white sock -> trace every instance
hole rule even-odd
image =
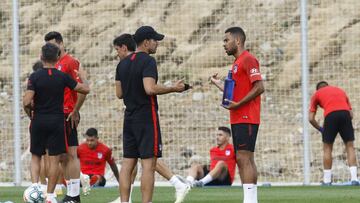
[[[254,184],[243,184],[244,197],[243,202],[244,203],[258,203],[257,196],[257,186]]]
[[[134,184],[131,184],[129,198],[129,203],[132,203],[132,197],[131,199],[132,195],[133,189]]]
[[[186,180],[187,180],[191,183],[195,181],[194,177],[190,176],[187,176]]]
[[[207,174],[207,175],[200,180],[200,181],[204,183],[204,185],[212,181],[213,179],[210,174]]]
[[[32,183],[30,187],[38,187],[39,184],[37,183]]]
[[[54,193],[47,193],[46,200],[54,201],[52,200],[56,198],[54,197],[56,197]]]
[[[323,172],[324,173],[323,176],[323,182],[326,183],[330,183],[331,182],[331,178],[332,174],[331,169],[324,169]]]
[[[66,184],[67,194],[65,195],[69,196],[71,191],[71,184],[70,180],[65,180]]]
[[[357,166],[350,166],[349,168],[351,176],[351,181],[358,181],[357,172]]]
[[[47,191],[47,185],[43,184],[40,184],[41,189],[45,194]]]
[[[80,195],[80,179],[70,179],[70,183],[71,185],[70,190],[67,190],[71,192],[68,195],[71,197],[75,197]]]
[[[179,178],[177,176],[173,175],[169,181],[175,188],[180,188],[184,187],[185,184],[179,180]]]

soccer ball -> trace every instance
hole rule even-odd
[[[35,186],[30,186],[25,190],[23,195],[23,199],[25,203],[43,203],[45,199],[44,195],[40,188],[34,187]]]

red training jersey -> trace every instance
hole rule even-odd
[[[100,142],[99,141],[95,149],[90,149],[86,143],[82,143],[77,149],[77,154],[80,161],[81,172],[84,174],[100,175],[104,176],[106,162],[108,162],[110,165],[115,164],[114,158],[112,157],[112,153],[111,149],[104,144]]]
[[[321,88],[314,93],[311,99],[309,112],[316,112],[317,108],[318,105],[324,109],[324,117],[325,117],[330,113],[335,111],[344,110],[352,110],[351,105],[345,91],[337,87],[333,86],[326,86],[322,88]]]
[[[210,149],[210,160],[211,158],[210,165],[210,170],[213,170],[218,162],[219,161],[221,160],[225,162],[228,168],[229,173],[232,183],[234,180],[235,174],[236,158],[233,145],[232,144],[228,144],[224,149],[220,149],[219,147],[214,147]]]
[[[259,68],[259,63],[257,59],[247,51],[243,51],[239,57],[234,61],[232,68],[232,76],[235,83],[234,91],[233,96],[233,101],[238,102],[248,94],[252,88],[255,81],[262,80],[261,74]],[[230,110],[230,124],[244,123],[255,124],[260,124],[260,110],[261,100],[260,95],[251,101],[236,109]]]
[[[65,54],[62,58],[61,57],[57,63],[56,62],[55,68],[71,76],[75,81],[80,82],[81,82],[80,78],[77,75],[75,71],[79,71],[80,62],[75,58],[68,54]],[[64,91],[64,113],[71,113],[73,110],[77,101],[77,92],[66,87]]]

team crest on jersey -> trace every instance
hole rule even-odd
[[[231,152],[230,150],[226,150],[225,153],[226,156],[228,156],[232,153]]]
[[[233,72],[236,73],[238,69],[238,67],[239,66],[235,65],[233,67]]]
[[[98,159],[101,159],[103,156],[104,155],[100,152],[98,152],[97,155]]]

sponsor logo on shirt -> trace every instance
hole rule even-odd
[[[233,67],[233,72],[236,73],[238,69],[238,66],[235,64]]]
[[[228,156],[232,153],[231,152],[230,150],[226,150],[225,153],[226,156]]]
[[[98,159],[101,159],[103,156],[104,155],[100,152],[98,152],[97,155]]]
[[[252,68],[250,71],[250,75],[251,77],[256,75],[260,75],[259,70],[256,68]]]
[[[244,119],[248,119],[248,116],[245,115],[241,117]]]

